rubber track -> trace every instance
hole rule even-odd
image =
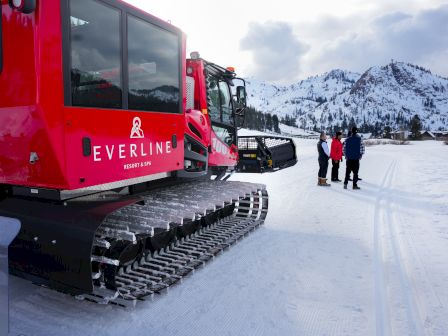
[[[266,217],[268,208],[268,195],[264,185],[240,182],[218,181],[205,181],[198,183],[189,183],[162,189],[141,197],[141,201],[110,214],[97,231],[95,246],[106,250],[115,243],[120,240],[136,244],[142,236],[152,236],[156,230],[172,230],[177,227],[213,214],[225,207],[234,207],[233,214],[224,218],[219,218],[214,222],[192,234],[174,242],[156,252],[145,251],[139,259],[125,265],[120,264],[119,260],[110,259],[100,255],[92,255],[92,263],[105,263],[118,268],[114,281],[117,288],[107,290],[102,272],[91,275],[96,284],[93,293],[77,297],[103,304],[116,304],[124,306],[134,306],[137,301],[161,292],[207,262],[261,225]]]

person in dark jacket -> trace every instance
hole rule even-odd
[[[318,179],[318,186],[329,186],[331,185],[327,183],[327,179],[326,177],[328,169],[328,162],[330,157],[330,153],[328,145],[326,141],[327,137],[325,132],[321,132],[319,142],[317,143],[318,157],[319,166]]]
[[[348,138],[346,140],[343,145],[343,152],[346,159],[347,166],[346,171],[344,183],[344,189],[347,189],[348,182],[350,177],[350,173],[353,172],[353,189],[355,190],[360,189],[357,184],[358,180],[359,162],[362,158],[365,152],[365,148],[361,138],[358,134],[358,130],[355,126],[352,129],[352,135]]]
[[[350,129],[347,134],[347,138],[350,138],[352,134],[352,132]],[[359,181],[363,180],[359,177],[359,173],[358,175],[358,181]],[[349,181],[353,181],[353,180],[349,175]],[[347,162],[346,163],[347,165]]]
[[[341,182],[341,180],[339,180],[338,174],[340,163],[341,161],[342,163],[343,155],[343,151],[341,139],[342,139],[342,132],[337,132],[335,137],[334,137],[332,141],[331,146],[330,156],[332,160],[332,168],[331,181],[336,182]]]

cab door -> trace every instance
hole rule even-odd
[[[237,130],[235,124],[234,103],[228,81],[209,74],[207,80],[208,91],[207,96],[208,109],[212,124],[211,139],[211,152],[209,162],[210,166],[232,167],[236,165],[238,156],[236,145]]]

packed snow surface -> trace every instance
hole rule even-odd
[[[407,146],[387,145],[369,147],[361,163],[361,191],[343,190],[342,185],[334,183],[328,188],[316,187],[317,173],[316,140],[296,140],[300,162],[296,166],[273,174],[255,175],[237,174],[231,179],[266,183],[270,194],[270,209],[265,225],[164,294],[151,301],[141,302],[134,310],[88,303],[38,286],[11,276],[12,298],[11,321],[12,335],[69,335],[192,335],[267,335],[448,335],[448,168],[448,147],[439,142],[418,142]]]

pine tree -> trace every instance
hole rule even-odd
[[[273,128],[274,132],[278,133],[280,134],[281,132],[279,126],[279,120],[277,115],[275,113],[272,117]]]
[[[343,131],[344,131],[348,129],[348,124],[346,118],[344,117],[341,127]]]
[[[417,140],[421,138],[422,123],[418,115],[414,115],[414,116],[411,120],[411,126],[410,124],[411,130],[411,137],[415,140]]]
[[[272,115],[269,113],[265,115],[265,124],[266,130],[272,131],[273,129]]]
[[[354,118],[352,117],[350,120],[349,124],[348,125],[350,131],[353,127],[356,127],[356,123]]]

